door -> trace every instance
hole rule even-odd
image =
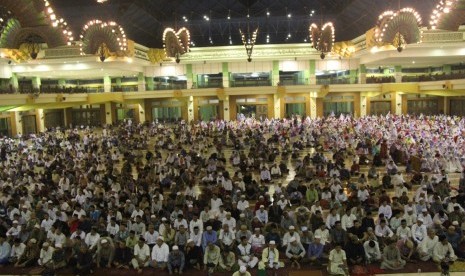
[[[305,111],[306,113],[306,104],[304,103],[287,103],[285,107],[286,115],[287,118],[292,118],[290,117],[297,116],[304,117],[306,116]]]
[[[22,115],[23,134],[24,135],[28,135],[37,133],[36,119],[36,115],[24,115],[23,117]]]
[[[370,114],[373,115],[384,115],[388,114],[391,110],[391,101],[372,101],[370,104]]]
[[[218,118],[218,105],[205,105],[199,107],[199,116],[200,120],[205,121],[209,121],[214,120]]]
[[[45,128],[49,129],[52,128],[60,127],[64,126],[64,110],[49,110],[51,111],[46,111],[44,115],[44,122]]]
[[[10,137],[11,137],[11,122],[10,118],[0,118],[0,137],[5,137],[3,136]]]

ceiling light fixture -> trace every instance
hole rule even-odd
[[[258,33],[258,27],[254,30],[256,31],[251,32],[249,19],[247,21],[247,33],[243,33],[241,29],[239,29],[239,31],[241,36],[242,42],[246,50],[247,56],[247,61],[250,62],[252,61],[252,58],[251,58],[255,44]],[[247,15],[248,17],[249,18],[249,12]]]

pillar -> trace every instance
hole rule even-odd
[[[230,87],[230,80],[229,67],[227,62],[223,62],[222,65],[223,83],[223,88]],[[230,106],[228,105],[230,104],[226,105],[224,106]]]
[[[283,111],[284,113],[284,110],[281,110],[281,104],[282,98],[279,93],[273,95],[274,105],[274,118],[277,119],[281,118],[282,112]],[[283,115],[282,117],[284,117]]]
[[[41,82],[41,81],[40,77],[32,77],[32,86],[33,90],[40,90]]]
[[[144,92],[146,91],[146,87],[144,74],[143,72],[139,72],[138,75],[138,92]]]
[[[18,78],[16,73],[13,73],[10,79],[10,84],[12,88],[15,93],[19,93],[19,83]]]
[[[451,65],[446,65],[448,64],[444,65],[443,66],[443,72],[447,75],[451,74],[452,70]]]
[[[186,64],[186,69],[187,87],[188,89],[197,88],[197,86],[193,84],[195,83],[193,73],[192,64]]]
[[[139,111],[139,123],[143,124],[146,120],[145,104],[145,100],[142,99],[138,101],[138,108],[137,108]]]
[[[272,86],[277,86],[280,81],[279,70],[279,61],[273,61],[272,64],[272,73],[271,78],[272,82]]]
[[[21,136],[23,131],[22,117],[18,111],[15,111],[13,116],[14,118],[14,119],[12,127],[12,136]]]
[[[402,67],[397,65],[397,66],[393,67],[395,68],[395,82],[397,83],[401,83],[402,81]]]
[[[367,105],[368,97],[364,96],[360,96],[360,117],[363,117],[367,115]]]
[[[188,122],[194,121],[195,119],[195,115],[198,110],[195,110],[194,107],[194,98],[193,96],[189,96],[187,104],[188,116]]]
[[[108,76],[104,76],[103,81],[104,79],[104,92],[111,92],[111,78]]]
[[[317,116],[317,111],[316,92],[310,92],[309,102],[310,108],[310,112],[309,116],[311,119],[315,119]]]
[[[105,122],[108,126],[109,125],[113,124],[113,115],[111,102],[107,102],[106,104],[105,102]]]
[[[66,86],[66,80],[64,79],[59,79],[58,82],[58,86],[62,87],[65,86]]]
[[[351,69],[349,72],[349,76],[350,84],[355,84],[356,82],[357,74],[357,70],[355,69]]]
[[[40,133],[45,131],[45,116],[44,109],[37,109],[36,112],[36,119],[38,123],[37,126],[37,132]]]
[[[396,115],[401,115],[402,113],[402,95],[400,93],[396,92],[391,96],[394,96],[394,100],[395,112]]]
[[[449,105],[450,99],[449,101],[449,97],[444,96],[443,99],[443,106],[442,108],[443,114],[450,115]]]
[[[309,80],[307,84],[316,84],[316,62],[315,60],[311,60],[309,61],[309,65],[308,80]]]
[[[225,121],[230,121],[230,114],[231,110],[230,109],[230,105],[229,96],[226,96],[224,100],[223,101],[223,117]]]
[[[358,83],[361,84],[366,84],[366,66],[364,64],[360,64],[359,70]]]
[[[146,77],[145,79],[148,92],[149,91],[153,91],[154,89],[154,82],[153,77]]]

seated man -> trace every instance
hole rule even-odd
[[[40,253],[38,263],[41,267],[42,266],[46,267],[51,261],[53,253],[55,249],[54,248],[50,246],[48,242],[44,242],[46,243],[43,243],[42,248],[40,251]]]
[[[11,247],[8,241],[6,241],[6,236],[2,233],[0,233],[0,267],[4,265],[8,264],[9,259],[11,251]]]
[[[321,237],[319,236],[315,236],[313,242],[309,244],[307,252],[308,252],[308,256],[309,260],[312,264],[322,264],[326,262],[328,258],[328,257],[324,252],[324,246],[321,242]]]
[[[185,251],[186,266],[189,267],[193,267],[197,269],[198,270],[200,270],[200,265],[202,261],[201,257],[202,254],[201,247],[196,245],[194,241],[192,239],[188,239],[186,244]]]
[[[255,266],[258,262],[258,258],[252,254],[251,248],[252,249],[251,245],[247,242],[247,238],[248,237],[244,236],[242,237],[241,238],[241,242],[238,247],[238,262],[239,266],[249,267],[250,268],[254,268]]]
[[[373,240],[368,240],[370,241],[365,241],[364,245],[363,245],[365,253],[366,262],[369,263],[378,262],[380,261],[382,256],[380,251],[378,242]]]
[[[439,242],[437,243],[436,244],[433,250],[433,261],[437,263],[441,263],[444,262],[446,263],[453,262],[458,259],[457,258],[452,247],[452,246],[444,235],[439,236]]]
[[[348,257],[348,263],[352,265],[360,265],[364,262],[365,258],[365,254],[363,245],[361,240],[360,240],[355,236],[351,236],[348,243],[345,246],[345,250]]]
[[[204,266],[205,264],[204,270],[208,270],[208,275],[211,275],[217,268],[219,264],[219,261],[221,257],[220,248],[210,241],[205,249],[204,256]]]
[[[297,238],[292,237],[289,241],[286,251],[286,255],[291,261],[291,266],[292,268],[296,267],[300,270],[300,263],[302,260],[306,253],[306,252],[304,248],[300,242],[295,239]]]
[[[226,249],[222,251],[221,258],[219,259],[219,263],[218,267],[220,272],[229,272],[233,271],[238,270],[238,267],[236,263],[236,257],[234,253],[228,249]]]
[[[66,266],[66,255],[64,250],[62,244],[55,244],[55,249],[53,252],[50,262],[46,263],[45,266],[49,271],[53,272]]]
[[[397,270],[401,269],[405,266],[406,262],[406,261],[401,258],[401,255],[399,250],[396,246],[396,241],[392,240],[387,240],[386,242],[387,244],[384,249],[383,251],[383,255],[381,265],[381,269],[393,270]]]
[[[92,254],[93,253],[89,252],[88,247],[84,244],[82,244],[76,258],[76,264],[74,268],[74,271],[75,275],[87,275],[91,273],[92,265]]]
[[[132,254],[131,250],[126,245],[126,241],[122,240],[117,243],[117,247],[115,250],[115,255],[113,263],[116,268],[122,268],[129,269],[129,265],[133,257]]]
[[[334,249],[330,251],[328,267],[328,271],[329,275],[349,275],[349,272],[347,262],[346,254],[344,250],[342,249],[342,245],[340,244],[335,244],[335,248]]]
[[[429,229],[426,238],[424,238],[422,242],[418,245],[417,250],[420,260],[425,261],[427,261],[433,257],[433,251],[435,246],[438,241],[438,237],[433,229]]]
[[[276,273],[280,267],[283,267],[283,264],[279,262],[279,252],[277,248],[276,247],[276,242],[272,240],[271,242],[270,240],[268,247],[265,248],[262,253],[262,258],[259,264],[259,270],[265,270],[266,268],[273,269],[274,269]]]
[[[115,247],[114,249],[113,241],[109,238],[102,238],[98,244],[97,247],[96,258],[96,262],[97,268],[104,267],[110,268],[113,261],[113,259],[115,255]]]
[[[138,270],[138,273],[141,273],[143,267],[148,267],[150,262],[150,257],[151,255],[149,246],[145,243],[145,239],[142,237],[140,237],[138,243],[134,246],[133,259],[132,258],[131,263],[134,268],[134,269]]]
[[[9,261],[9,263],[13,263],[13,264],[17,262],[19,258],[23,253],[26,247],[27,246],[23,243],[22,243],[20,238],[15,238],[11,250]]]
[[[39,250],[36,239],[32,238],[28,242],[26,247],[23,253],[15,264],[15,267],[22,267],[20,268],[31,266],[35,264],[38,259],[39,255]]]
[[[168,259],[168,263],[167,265],[170,276],[173,272],[180,274],[183,272],[185,264],[185,257],[183,252],[178,249],[180,248],[176,245],[172,246],[172,250],[169,254]]]
[[[168,245],[164,242],[164,238],[160,236],[157,238],[157,242],[156,244],[152,249],[151,260],[152,258],[151,265],[152,267],[157,268],[165,269],[166,268],[169,254],[169,249]]]

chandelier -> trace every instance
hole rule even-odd
[[[331,22],[327,22],[329,23],[324,24],[320,31],[319,27],[315,23],[311,24],[309,30],[311,43],[313,48],[320,52],[320,58],[323,59],[326,57],[326,53],[332,52],[334,44],[335,38],[335,30],[334,26]]]
[[[109,0],[96,0],[98,4],[99,3],[104,3],[108,1]]]
[[[440,0],[438,4],[435,9],[434,9],[430,18],[430,25],[432,30],[436,29],[453,31],[457,31],[462,23],[465,22],[465,10],[463,7],[464,3],[463,0]]]
[[[250,62],[252,61],[252,58],[251,58],[255,44],[258,33],[258,27],[256,28],[254,32],[250,33],[250,29],[248,25],[247,29],[247,33],[243,33],[241,29],[239,29],[240,34],[241,36],[242,42],[245,47],[247,56],[247,61]]]
[[[422,33],[420,28],[421,22],[421,15],[412,8],[404,8],[397,11],[398,12],[390,11],[384,11],[378,18],[378,22],[375,28],[375,39],[378,44],[390,44],[395,47],[398,52],[401,53],[407,44],[417,43],[421,43]]]

